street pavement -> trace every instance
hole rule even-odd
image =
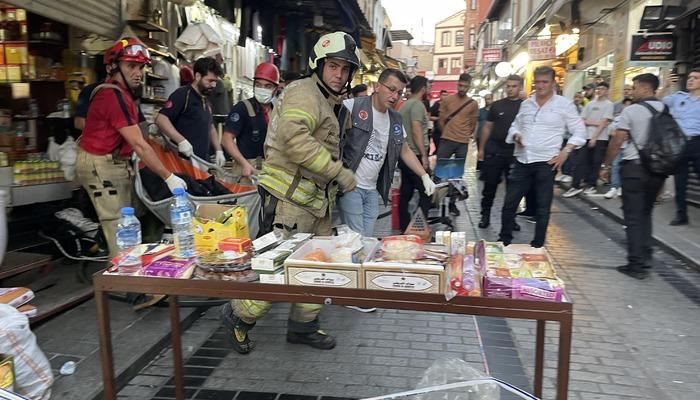
[[[531,392],[534,361],[535,322],[518,320],[387,310],[366,314],[335,306],[326,307],[322,314],[323,328],[338,338],[338,346],[328,352],[286,343],[284,338],[288,305],[279,304],[250,332],[259,345],[250,355],[240,355],[229,350],[218,322],[217,309],[211,309],[184,334],[186,361],[185,373],[188,398],[207,399],[281,399],[356,398],[383,395],[413,388],[430,364],[446,357],[459,357],[476,369],[503,379]],[[696,400],[700,391],[700,360],[697,356],[700,345],[700,274],[663,249],[656,249],[654,256],[655,262],[650,278],[640,281],[619,274],[614,267],[625,263],[624,232],[620,224],[579,199],[562,199],[557,188],[548,235],[547,244],[574,305],[574,327],[569,394],[570,399],[619,399]],[[123,388],[119,396],[123,399],[173,399],[171,352],[167,348]],[[472,172],[467,178],[471,196],[460,208],[463,215],[455,219],[457,228],[467,232],[468,237],[494,240],[500,227],[500,209],[503,193],[499,191],[490,229],[476,229],[479,216],[479,183]],[[555,399],[557,325],[550,322],[547,326],[544,399]],[[529,243],[535,225],[520,219],[523,231],[517,234],[514,242]],[[389,217],[378,220],[377,236],[391,234]]]

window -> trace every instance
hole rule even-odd
[[[477,10],[477,0],[471,0],[471,10]]]
[[[439,59],[438,60],[438,69],[443,69],[447,68],[447,59],[445,58],[441,58]]]
[[[461,67],[461,59],[459,58],[453,58],[451,67],[453,70],[456,69],[460,69]]]
[[[469,32],[469,47],[470,49],[474,49],[476,48],[476,44],[475,29],[473,28],[471,28]]]
[[[441,38],[441,44],[444,48],[445,47],[451,46],[451,32],[447,31],[445,32],[443,32]]]
[[[455,45],[458,46],[463,46],[464,44],[464,34],[463,30],[457,30],[455,34]]]

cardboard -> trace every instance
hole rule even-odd
[[[444,293],[444,279],[445,270],[443,265],[427,264],[419,264],[395,262],[367,262],[362,265],[362,273],[366,289],[397,291],[404,291],[426,293],[440,294]]]
[[[217,249],[219,242],[225,239],[233,237],[242,238],[249,238],[249,233],[247,223],[247,213],[245,208],[240,206],[236,206],[213,204],[200,204],[196,210],[195,217],[193,222],[195,234],[195,246],[198,251],[212,251]],[[216,220],[220,215],[234,208],[231,216],[223,223]]]

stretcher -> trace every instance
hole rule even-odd
[[[149,138],[148,140],[156,155],[170,172],[186,174],[195,179],[206,179],[212,175],[232,193],[218,196],[205,197],[188,195],[195,207],[202,204],[212,204],[237,205],[246,207],[248,227],[251,238],[255,238],[259,230],[259,215],[261,211],[261,201],[256,185],[247,185],[240,183],[240,177],[234,175],[220,167],[194,155],[188,160],[179,156],[175,145],[168,141]],[[155,201],[151,200],[143,185],[140,174],[136,172],[135,185],[135,193],[143,204],[160,220],[169,228],[170,224],[169,209],[171,198]],[[137,158],[137,164],[140,169],[146,166]]]

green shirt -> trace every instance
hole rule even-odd
[[[412,151],[416,154],[420,156],[420,154],[414,142],[412,121],[419,121],[421,124],[424,147],[426,154],[429,148],[429,139],[427,134],[428,126],[428,115],[424,105],[421,101],[412,98],[406,101],[398,111],[402,118],[407,137],[407,142]]]

